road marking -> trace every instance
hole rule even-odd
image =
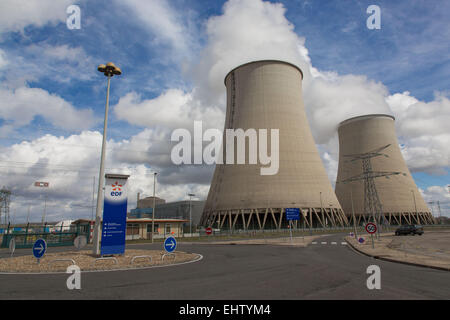
[[[327,244],[327,242],[321,242],[321,244]]]
[[[337,242],[331,242],[332,245],[337,245]]]
[[[345,242],[341,242],[341,245],[347,245],[347,243]]]
[[[317,242],[312,242],[312,244],[317,244]]]

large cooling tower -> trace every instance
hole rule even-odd
[[[302,97],[302,71],[294,65],[280,61],[265,60],[248,63],[240,66],[229,72],[225,79],[227,94],[227,107],[225,123],[225,129],[268,129],[279,129],[279,169],[276,175],[260,175],[261,164],[217,164],[215,170],[202,218],[201,225],[228,229],[274,229],[287,227],[285,208],[300,208],[306,219],[302,219],[300,226],[304,226],[347,225],[348,222],[332,189],[319,155],[310,130],[304,109]],[[245,150],[248,156],[248,143]],[[266,139],[270,142],[270,136]]]
[[[373,180],[383,216],[392,224],[433,224],[434,220],[414,181],[402,156],[395,133],[394,116],[375,114],[356,117],[341,122],[338,129],[339,139],[339,164],[336,187],[336,195],[347,217],[351,220],[352,214],[352,201],[356,220],[359,224],[370,219],[371,215],[364,208],[364,201],[370,193],[374,194],[373,190],[369,192],[365,192],[364,180],[360,179],[363,172],[362,156],[370,157],[370,161],[372,176],[377,176]],[[350,179],[356,176],[356,180]]]

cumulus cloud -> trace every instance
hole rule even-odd
[[[116,4],[126,8],[149,30],[153,36],[152,42],[155,44],[168,44],[175,49],[173,53],[181,56],[185,55],[192,50],[194,39],[189,31],[190,25],[189,21],[185,18],[189,16],[187,11],[180,12],[171,6],[170,2],[162,0],[143,1],[137,0],[115,0]]]
[[[434,174],[446,174],[446,168],[450,167],[450,150],[448,147],[450,144],[450,100],[442,94],[436,94],[435,100],[427,103],[419,100],[412,96],[407,92],[393,94],[385,99],[396,118],[396,128],[399,139],[403,146],[402,151],[405,158],[412,171],[422,171]]]
[[[63,22],[67,19],[66,8],[74,2],[70,0],[60,0],[56,1],[50,0],[2,0],[0,3],[0,33],[15,31],[24,32],[25,27],[32,25],[37,27],[41,27],[47,24],[54,24]]]
[[[0,70],[5,67],[8,63],[8,61],[6,57],[6,53],[1,49],[0,50]]]
[[[56,95],[39,88],[34,88],[22,87],[14,90],[4,89],[0,88],[0,118],[12,122],[14,126],[19,127],[29,124],[37,116],[41,116],[55,126],[61,128],[75,130],[80,130],[88,128],[93,125],[93,111],[88,109],[83,110],[79,110],[63,99]]]
[[[425,189],[420,191],[425,200],[432,211],[434,216],[436,217],[440,215],[450,217],[450,186],[446,185],[441,186],[437,185],[435,186],[430,186]]]
[[[207,104],[223,103],[224,91],[223,79],[228,72],[239,65],[256,60],[272,59],[283,60],[298,65],[304,73],[305,81],[309,80],[309,59],[304,43],[305,39],[298,36],[294,31],[294,25],[287,20],[285,16],[286,10],[282,4],[274,4],[257,0],[230,0],[224,4],[222,15],[209,18],[206,24],[206,30],[208,41],[199,58],[200,63],[194,63],[192,68],[188,70],[198,88],[197,97]]]
[[[43,79],[48,79],[63,83],[68,83],[76,77],[77,81],[84,81],[92,79],[96,74],[93,69],[96,64],[90,56],[85,52],[83,48],[66,45],[52,45],[44,42],[30,45],[19,49],[10,48],[8,51],[8,63],[2,70],[1,65],[1,51],[0,54],[0,78],[4,77],[3,86],[6,87],[15,88],[25,86],[32,81],[36,82]]]
[[[153,99],[148,99],[142,100],[139,94],[132,92],[127,94],[119,100],[118,104],[114,108],[114,112],[118,119],[125,120],[132,124],[151,127],[164,127],[169,129],[180,128],[190,128],[195,120],[199,121],[204,120],[208,126],[221,127],[224,121],[224,111],[217,107],[205,107],[193,98],[191,93],[186,93],[177,89],[170,89]]]
[[[4,177],[2,184],[12,189],[13,199],[17,213],[17,221],[25,221],[29,206],[33,207],[31,217],[32,221],[40,221],[45,190],[33,186],[35,181],[45,181],[50,183],[50,188],[46,190],[49,219],[58,220],[70,218],[90,218],[91,213],[92,193],[97,191],[97,185],[93,188],[94,178],[97,184],[102,136],[99,132],[83,131],[82,133],[65,137],[59,137],[48,134],[40,138],[27,142],[23,142],[6,147],[0,147],[0,171]],[[196,168],[178,167],[171,164],[170,159],[160,160],[160,156],[167,153],[157,152],[168,142],[163,140],[157,131],[153,132],[147,129],[128,140],[117,141],[112,139],[107,141],[106,173],[114,173],[129,174],[129,209],[136,206],[136,195],[139,191],[142,196],[150,196],[153,190],[153,172],[158,172],[157,195],[171,201],[186,199],[188,193],[193,192],[201,199],[206,197],[212,169],[201,167]],[[146,155],[146,161],[134,161],[133,157],[141,153]]]

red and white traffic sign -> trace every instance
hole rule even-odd
[[[47,182],[35,182],[34,186],[39,187],[49,187],[49,183]]]
[[[209,227],[205,229],[206,234],[209,235],[212,233],[212,229],[213,228]]]
[[[367,223],[365,227],[365,230],[370,234],[374,234],[377,230],[377,226],[373,223]]]

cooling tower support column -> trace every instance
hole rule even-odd
[[[250,129],[267,130],[268,156],[274,149],[271,145],[271,129],[279,130],[279,160],[278,173],[271,175],[261,175],[261,167],[269,167],[262,164],[259,157],[257,164],[249,164],[249,140],[245,138],[245,164],[217,164],[200,224],[224,230],[285,229],[289,225],[285,215],[286,208],[300,208],[302,213],[301,218],[307,227],[317,227],[348,226],[348,221],[333,191],[312,136],[304,108],[302,94],[302,71],[296,66],[282,61],[264,60],[241,65],[229,72],[225,79],[227,102],[225,129],[237,130],[241,129],[245,132]],[[224,147],[223,159],[227,159],[227,151]]]
[[[401,153],[395,132],[394,116],[376,114],[352,118],[342,122],[338,127],[339,141],[339,163],[336,187],[336,194],[343,208],[353,223],[353,219],[350,214],[354,208],[356,224],[360,225],[373,220],[380,223],[399,225],[404,224],[435,224],[434,218],[417,188]]]

